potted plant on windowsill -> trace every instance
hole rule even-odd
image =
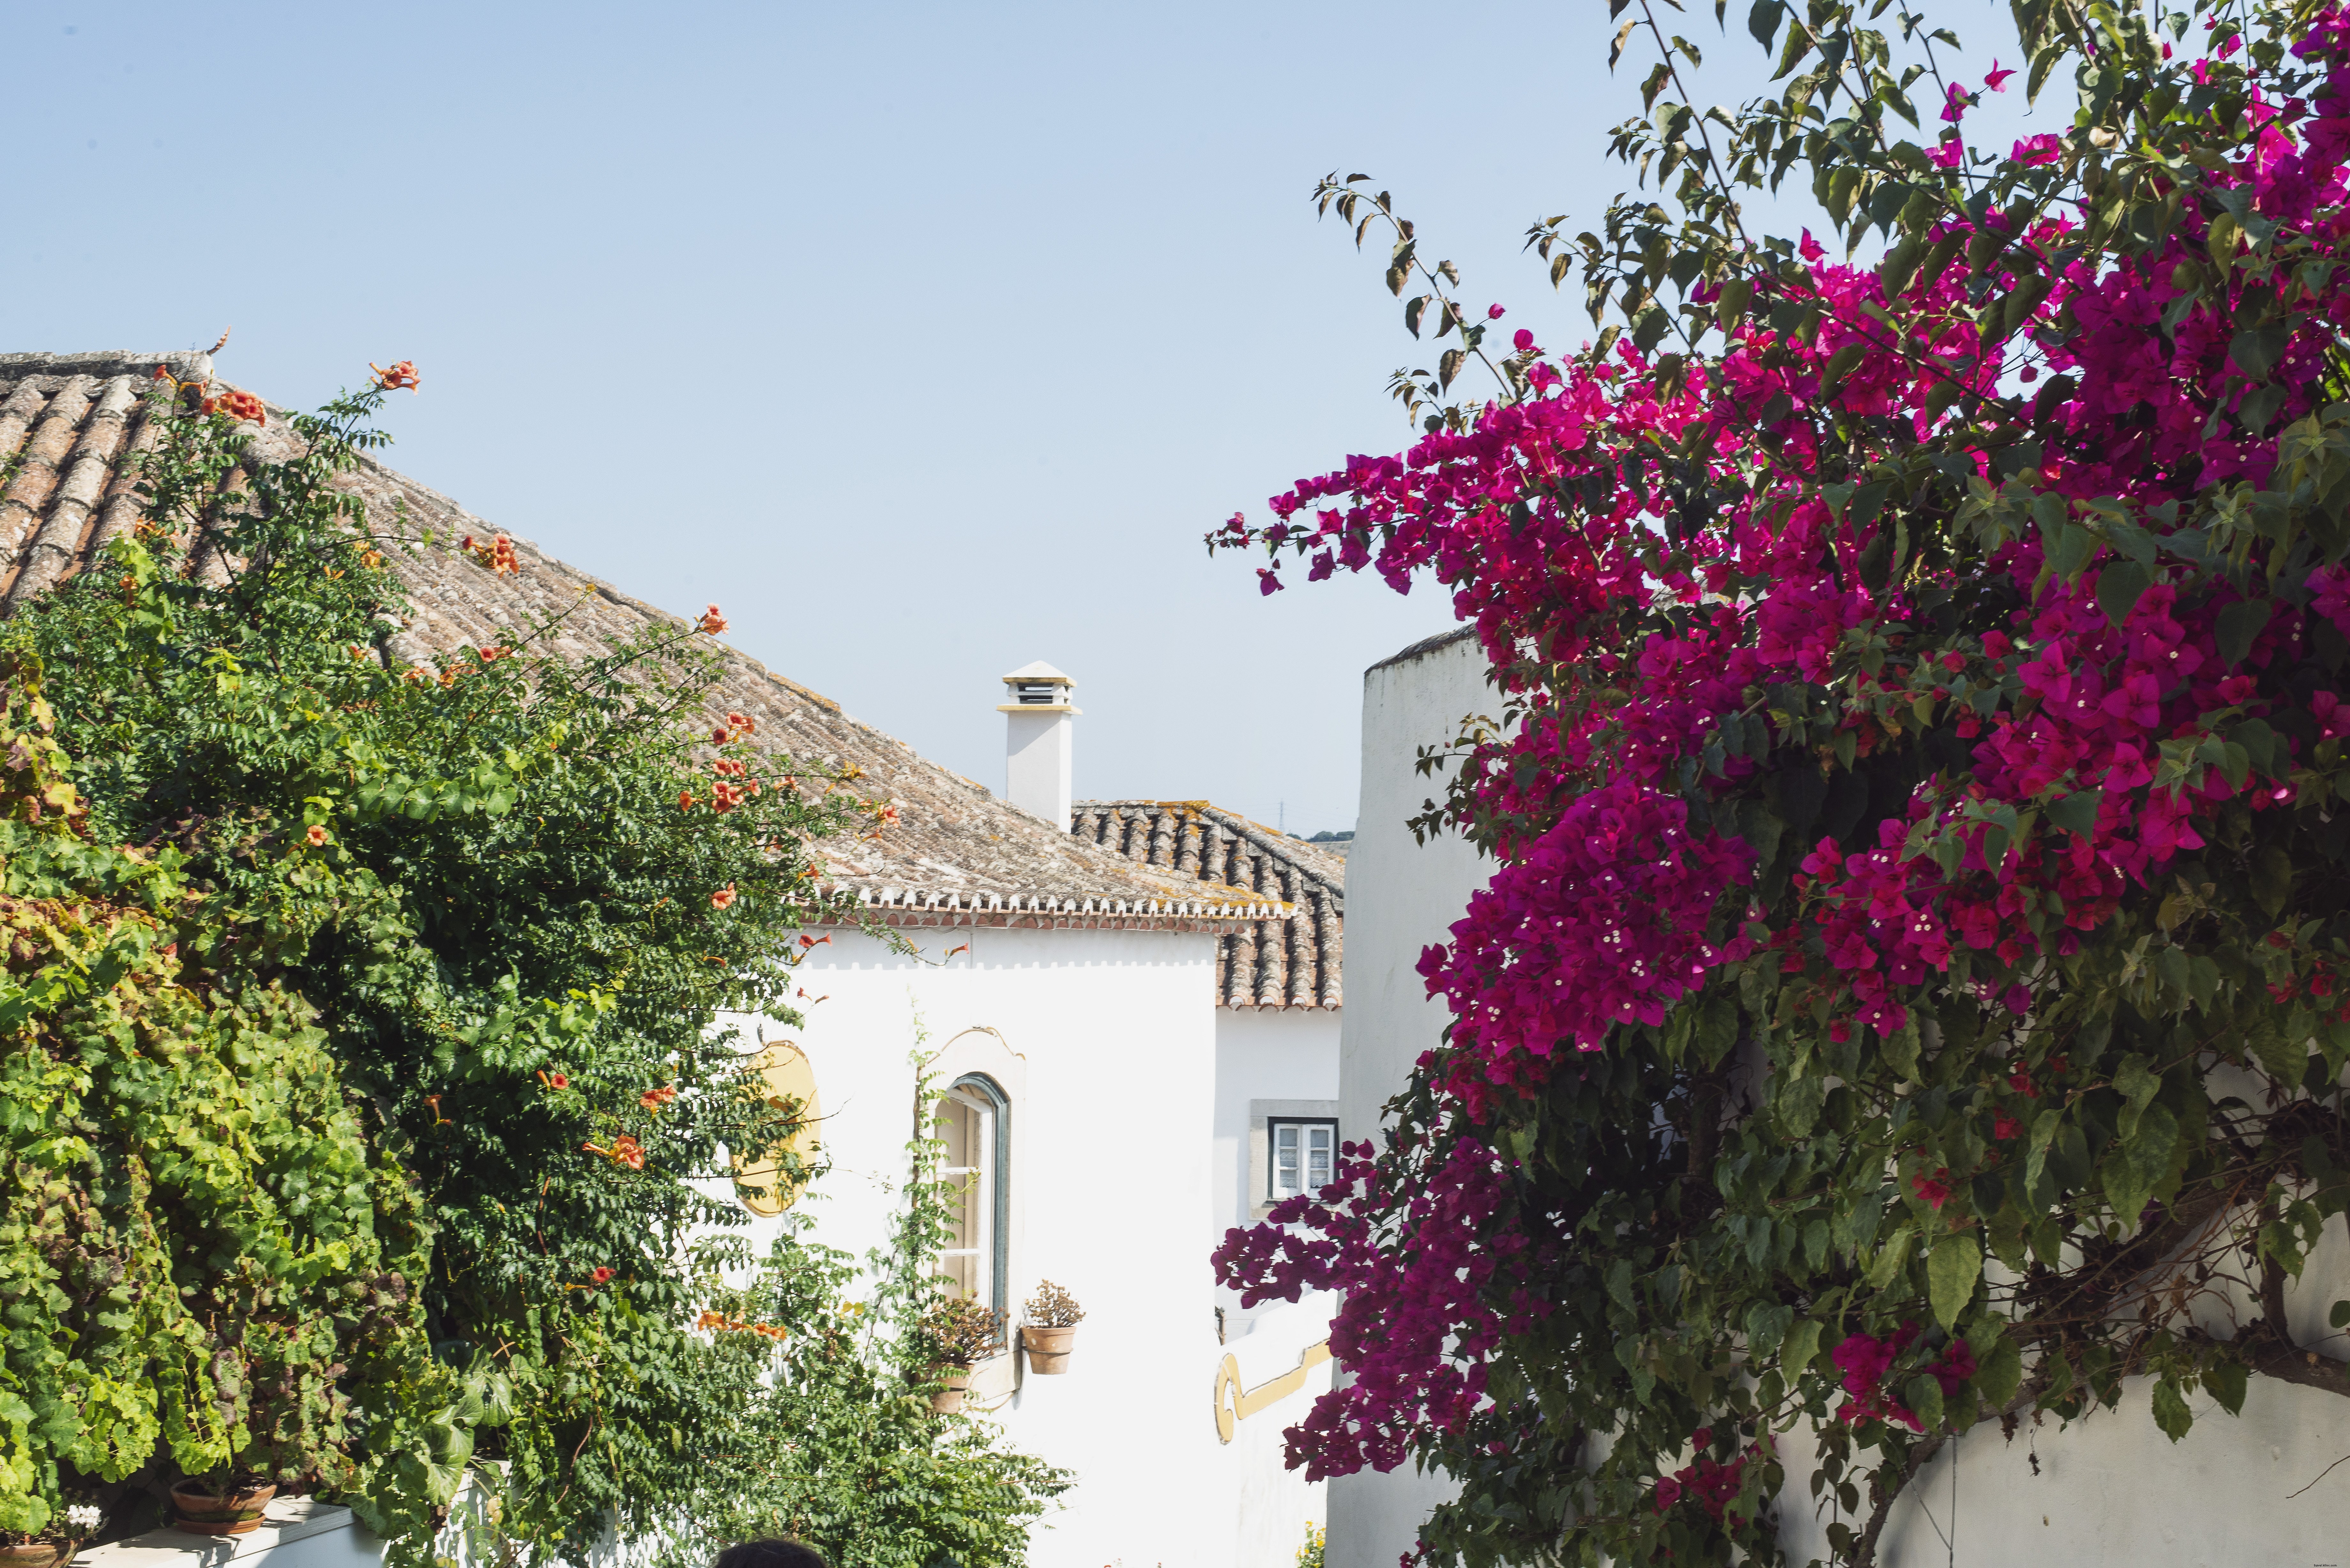
[[[92,1505],[75,1502],[50,1515],[43,1529],[29,1533],[0,1532],[0,1568],[68,1568],[80,1543],[98,1532],[103,1521],[102,1511]]]
[[[922,1336],[932,1362],[929,1369],[932,1410],[942,1414],[961,1410],[975,1363],[1001,1349],[1003,1325],[998,1313],[974,1300],[957,1297],[941,1301],[923,1317]]]
[[[1064,1288],[1048,1280],[1042,1282],[1036,1293],[1024,1304],[1021,1337],[1027,1355],[1029,1371],[1040,1375],[1059,1375],[1066,1373],[1076,1326],[1086,1316],[1077,1301]]]
[[[212,1535],[241,1535],[257,1529],[263,1521],[265,1507],[276,1491],[276,1484],[251,1471],[224,1471],[213,1475],[182,1479],[170,1489],[175,1513],[174,1527],[185,1532]]]

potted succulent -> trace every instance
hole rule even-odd
[[[22,1535],[11,1532],[0,1536],[0,1568],[68,1568],[80,1543],[98,1532],[104,1520],[100,1509],[86,1503],[72,1503],[50,1516],[47,1528],[39,1533]]]
[[[931,1402],[934,1412],[946,1413],[961,1410],[974,1363],[1000,1350],[1003,1329],[999,1314],[972,1299],[955,1297],[941,1301],[923,1316],[922,1335],[931,1356],[930,1379],[934,1386]]]
[[[1086,1315],[1075,1298],[1064,1288],[1048,1280],[1042,1282],[1036,1293],[1025,1303],[1021,1334],[1030,1371],[1039,1375],[1059,1375],[1066,1373],[1076,1326]]]
[[[214,1475],[186,1478],[172,1485],[171,1497],[175,1511],[174,1527],[185,1532],[212,1535],[241,1535],[257,1529],[263,1521],[265,1508],[276,1493],[276,1486],[255,1472],[224,1470]]]

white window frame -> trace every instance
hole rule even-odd
[[[1003,1168],[1008,1160],[1010,1097],[993,1079],[983,1074],[966,1074],[958,1078],[940,1098],[940,1114],[951,1103],[972,1114],[972,1142],[980,1156],[978,1165],[942,1166],[941,1175],[950,1179],[976,1179],[976,1189],[969,1198],[976,1220],[972,1247],[942,1249],[940,1257],[972,1259],[973,1297],[1003,1315],[1007,1312],[1007,1188]]]
[[[1339,1122],[1339,1101],[1326,1100],[1252,1098],[1248,1103],[1250,1122],[1247,1146],[1243,1156],[1241,1206],[1244,1212],[1226,1223],[1242,1223],[1267,1218],[1273,1207],[1270,1125],[1274,1119]],[[1343,1148],[1347,1131],[1341,1124],[1335,1142]]]
[[[1268,1150],[1265,1202],[1277,1203],[1292,1197],[1310,1194],[1334,1179],[1337,1159],[1337,1122],[1336,1116],[1269,1116],[1267,1122]],[[1281,1143],[1283,1132],[1294,1128],[1297,1135],[1298,1177],[1300,1185],[1295,1192],[1283,1191],[1280,1185],[1282,1175]],[[1312,1134],[1317,1130],[1327,1132],[1327,1166],[1322,1181],[1313,1180]]]

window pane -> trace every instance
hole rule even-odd
[[[960,1085],[941,1098],[935,1133],[945,1147],[941,1177],[952,1185],[949,1199],[950,1234],[939,1265],[952,1292],[1001,1309],[994,1273],[995,1120],[994,1106]]]
[[[943,1165],[949,1169],[968,1168],[972,1164],[971,1131],[972,1112],[970,1107],[958,1097],[951,1096],[941,1102],[937,1126],[937,1135],[944,1145]]]
[[[1295,1196],[1301,1189],[1300,1147],[1299,1143],[1300,1126],[1294,1123],[1274,1123],[1273,1128],[1274,1153],[1273,1189],[1275,1197]]]
[[[1309,1187],[1316,1189],[1329,1184],[1332,1179],[1332,1160],[1335,1128],[1326,1125],[1317,1125],[1307,1129],[1310,1135],[1308,1168],[1306,1180]]]

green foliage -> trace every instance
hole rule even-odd
[[[790,1006],[803,923],[846,912],[813,893],[812,842],[883,816],[837,772],[754,751],[747,724],[707,712],[718,662],[696,628],[676,625],[580,663],[547,652],[559,622],[507,628],[501,646],[452,651],[430,670],[390,669],[387,645],[409,615],[389,554],[452,547],[359,506],[353,485],[378,389],[264,431],[164,387],[140,478],[145,517],[104,559],[8,625],[15,818],[0,825],[11,947],[0,1007],[8,1210],[0,1241],[10,1333],[0,1404],[0,1528],[37,1532],[61,1490],[156,1492],[180,1475],[255,1471],[341,1495],[409,1561],[421,1561],[470,1469],[511,1549],[580,1561],[614,1523],[631,1536],[669,1527],[746,1394],[733,1337],[695,1332],[706,1289],[688,1248],[745,1218],[721,1198],[731,1153],[781,1147],[796,1124],[748,1083],[722,1013],[797,1021]],[[803,1267],[780,1305],[834,1312]],[[47,665],[59,751],[28,674]],[[511,555],[480,547],[464,570],[511,570]],[[903,1312],[928,1288],[898,1281],[879,1292]]]
[[[255,1470],[281,1484],[350,1485],[359,1474],[348,1450],[387,1386],[414,1374],[428,1354],[411,1290],[428,1241],[402,1168],[368,1143],[308,1003],[276,985],[253,985],[233,998],[192,984],[178,948],[212,916],[212,902],[187,886],[175,851],[151,856],[85,843],[33,666],[5,663],[6,815],[0,817],[0,1025],[9,1030],[0,1064],[0,1289],[8,1334],[0,1370],[0,1532],[38,1539],[61,1504],[59,1462],[84,1477],[116,1482],[144,1467],[160,1446],[191,1476]]]

